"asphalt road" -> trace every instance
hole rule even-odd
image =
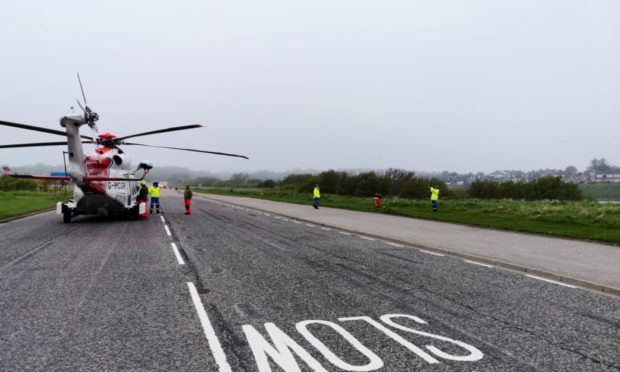
[[[425,252],[418,249],[276,216],[201,199],[195,200],[192,216],[183,215],[181,196],[166,194],[163,199],[164,220],[154,215],[143,221],[103,220],[81,217],[66,225],[60,216],[48,213],[0,225],[0,369],[54,371],[80,370],[251,371],[282,370],[421,371],[620,371],[620,299],[547,282],[516,273]]]

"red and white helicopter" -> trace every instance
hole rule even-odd
[[[58,202],[57,213],[63,215],[63,220],[68,223],[74,217],[80,215],[127,215],[136,219],[143,212],[136,200],[141,181],[153,166],[150,161],[140,161],[137,166],[132,165],[131,160],[120,147],[132,145],[188,151],[249,159],[243,155],[193,149],[150,145],[125,141],[130,138],[168,132],[198,128],[203,125],[195,124],[168,128],[119,137],[109,133],[97,134],[96,123],[99,119],[99,115],[88,107],[80,79],[78,75],[84,101],[84,106],[77,100],[83,113],[72,112],[60,119],[60,124],[67,132],[41,127],[4,121],[0,121],[0,125],[42,132],[66,137],[67,141],[55,142],[31,143],[0,145],[0,149],[9,148],[52,146],[68,146],[68,163],[67,176],[38,176],[13,173],[7,165],[3,167],[4,172],[11,177],[46,180],[71,181],[75,183],[74,198],[66,202]],[[87,125],[96,132],[94,137],[80,134],[80,129],[83,125]],[[85,155],[83,147],[84,143],[97,145],[95,149]]]

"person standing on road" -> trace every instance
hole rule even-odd
[[[152,214],[155,206],[156,208],[157,214],[161,214],[162,213],[160,207],[160,189],[158,181],[154,181],[152,186],[148,190],[149,193],[151,197],[150,209],[150,213]]]
[[[438,210],[438,205],[439,193],[440,191],[438,187],[436,187],[430,186],[431,198],[431,202],[433,210],[433,212],[437,212]]]
[[[189,185],[186,185],[186,188],[184,193],[185,213],[187,215],[191,215],[191,199],[193,195]]]
[[[144,204],[144,213],[141,214],[141,217],[148,217],[148,213],[147,206],[149,193],[146,181],[142,180],[141,179],[140,186],[137,197],[138,208],[140,208],[140,204]]]
[[[318,183],[317,182],[314,186],[313,194],[314,200],[313,206],[315,209],[319,209],[320,197],[320,191]]]
[[[140,187],[137,198],[137,202],[140,203],[142,202],[147,203],[149,194],[148,188],[146,184],[146,181],[142,180],[140,184]]]

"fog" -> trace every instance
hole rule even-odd
[[[81,73],[89,105],[100,114],[99,130],[119,135],[202,122],[202,129],[136,138],[135,142],[246,154],[250,160],[144,148],[124,148],[136,160],[149,159],[157,165],[175,165],[214,172],[301,169],[403,168],[430,171],[490,171],[498,169],[563,168],[571,164],[583,169],[591,158],[605,157],[613,164],[620,164],[618,145],[620,110],[620,1],[517,0],[437,1],[272,1],[5,1],[0,1],[0,31],[1,59],[0,120],[59,128],[58,120],[81,95],[75,73]],[[64,147],[0,150],[0,164],[21,165],[38,163],[61,164]],[[0,144],[63,140],[58,136],[0,127]]]

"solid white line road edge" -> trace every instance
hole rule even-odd
[[[164,225],[165,230],[167,235],[170,236],[171,236],[171,233],[167,225]]]
[[[375,241],[375,239],[373,238],[368,237],[364,236],[360,236],[360,238],[371,241]]]
[[[421,249],[419,249],[419,251],[425,253],[429,254],[443,257],[444,256],[446,255],[438,253],[437,253]]]
[[[175,243],[171,243],[172,248],[177,260],[179,264],[180,265],[184,265],[184,261]]]
[[[462,260],[465,262],[489,268],[493,268],[493,266],[491,265],[486,264],[474,261],[468,260]]]
[[[201,323],[210,348],[214,358],[219,367],[219,371],[232,372],[230,365],[228,364],[226,355],[224,352],[206,312],[193,282],[189,282],[187,283],[191,297],[196,309],[199,319]]]
[[[565,283],[559,282],[552,280],[536,276],[528,274],[525,274],[525,276],[535,279],[547,282],[556,284],[567,287],[572,288],[577,288],[576,286],[570,285]]]
[[[403,245],[390,242],[385,242],[385,244],[393,246],[402,248],[404,247]]]

